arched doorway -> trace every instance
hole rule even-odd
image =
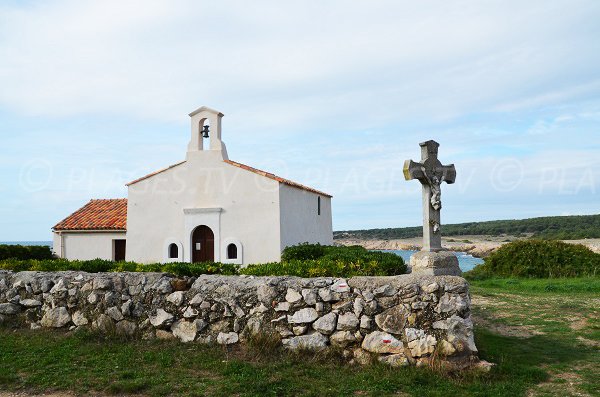
[[[192,234],[192,263],[201,262],[214,262],[214,233],[208,226],[202,225],[195,228]]]

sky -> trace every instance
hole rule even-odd
[[[457,166],[456,184],[442,186],[442,223],[600,213],[600,1],[376,1],[159,1],[11,0],[0,2],[0,241],[50,240],[52,226],[92,198],[126,198],[128,181],[184,159],[190,134],[188,113],[203,105],[223,111],[223,136],[230,158],[333,194],[333,230],[413,226],[421,224],[420,183],[403,179],[403,160],[420,158],[419,142],[434,139],[440,143],[440,161]]]

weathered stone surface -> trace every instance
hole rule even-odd
[[[368,330],[371,329],[372,325],[372,319],[369,317],[365,315],[362,315],[360,319],[360,328]]]
[[[452,344],[455,349],[461,352],[466,351],[477,352],[477,348],[474,341],[473,325],[470,317],[466,319],[462,318],[457,315],[454,315],[447,319],[438,321],[433,324],[433,328],[436,329],[446,330],[448,342]]]
[[[198,331],[196,323],[188,321],[183,320],[179,320],[171,326],[171,330],[174,336],[178,338],[183,342],[190,342],[194,341],[197,335]]]
[[[24,299],[20,301],[19,304],[25,307],[30,308],[42,306],[42,302],[38,301],[40,300],[30,299]]]
[[[389,365],[393,367],[400,367],[407,366],[409,365],[409,361],[405,354],[401,353],[402,354],[394,354],[382,356],[379,357],[379,361],[385,364]]]
[[[338,316],[337,326],[337,330],[346,330],[353,331],[357,328],[359,324],[359,320],[354,313],[346,313]]]
[[[82,312],[78,311],[77,310],[74,314],[73,312],[72,321],[76,326],[83,326],[88,324],[90,322],[89,321]]]
[[[294,303],[298,302],[302,299],[302,295],[295,290],[291,288],[288,288],[286,293],[285,300],[290,303]]]
[[[373,295],[376,297],[389,297],[394,296],[397,292],[396,288],[395,288],[389,284],[387,284],[377,288],[373,291]]]
[[[282,311],[287,312],[290,310],[291,306],[292,305],[288,302],[279,302],[275,307],[275,311]]]
[[[329,335],[333,333],[336,328],[337,322],[337,315],[334,313],[329,313],[316,320],[312,325],[313,329],[323,334]]]
[[[333,345],[344,347],[356,341],[356,337],[353,332],[349,331],[338,331],[336,332],[330,336],[330,343]]]
[[[159,327],[171,323],[174,317],[171,313],[169,313],[164,310],[159,308],[156,312],[156,315],[152,316],[149,317],[150,321],[151,324],[155,327]]]
[[[339,293],[335,292],[334,292],[329,288],[322,288],[318,290],[318,294],[322,301],[327,302],[335,301],[339,301],[340,299]]]
[[[125,320],[118,322],[115,327],[116,333],[123,336],[131,337],[135,336],[135,335],[137,331],[137,325],[133,322]]]
[[[115,331],[115,326],[113,320],[108,316],[104,314],[100,314],[92,323],[92,329],[106,334],[110,334]]]
[[[65,326],[71,322],[71,317],[68,311],[65,307],[55,307],[57,308],[48,309],[41,320],[40,324],[44,327],[60,328]]]
[[[330,288],[332,292],[337,293],[351,292],[350,291],[350,287],[345,279],[338,279],[332,284]]]
[[[378,331],[374,331],[366,335],[362,342],[362,348],[367,351],[374,353],[391,353],[396,354],[404,352],[404,347],[402,342],[390,334],[385,332]]]
[[[220,344],[225,345],[234,344],[238,342],[239,341],[239,337],[237,333],[233,332],[225,333],[222,332],[218,334],[217,339],[217,343]]]
[[[413,357],[418,357],[430,354],[434,352],[437,342],[435,337],[431,335],[426,334],[424,330],[411,328],[405,329],[405,333],[407,341],[407,345],[410,350]]]
[[[306,335],[297,336],[287,339],[282,339],[282,344],[287,348],[293,350],[299,349],[314,350],[321,350],[327,347],[327,337],[317,332]]]
[[[298,324],[311,323],[317,319],[318,315],[317,311],[313,308],[305,308],[301,309],[292,315],[289,315],[287,318],[288,323],[293,324]]]
[[[259,301],[267,306],[271,306],[272,301],[273,301],[276,296],[277,293],[276,293],[275,289],[266,284],[262,284],[257,287],[257,297]]]
[[[460,276],[462,272],[459,267],[458,260],[456,256],[453,252],[445,251],[436,252],[420,251],[411,256],[410,260],[411,272],[414,274],[433,275],[438,276],[443,275]]]
[[[440,300],[439,304],[436,308],[436,312],[441,313],[445,313],[453,311],[461,312],[466,310],[469,306],[469,302],[465,298],[460,295],[445,293]]]
[[[95,277],[93,280],[93,289],[96,290],[107,290],[112,288],[112,282],[109,278],[105,277]],[[62,278],[60,281],[62,282]]]
[[[184,318],[191,318],[196,317],[199,313],[198,311],[190,306],[188,307],[187,307],[183,314]]]
[[[173,304],[176,306],[180,306],[183,302],[184,298],[184,292],[182,291],[176,291],[167,296],[166,301]]]
[[[408,316],[412,313],[402,305],[397,305],[375,316],[375,321],[378,327],[384,331],[389,332],[395,334],[402,334],[407,321]]]
[[[317,302],[317,294],[314,290],[310,289],[303,289],[301,293],[305,303],[310,306],[315,305]]]
[[[116,307],[112,306],[114,307],[111,307],[106,310],[106,314],[116,321],[120,321],[123,320],[124,317],[120,309]]]
[[[11,303],[1,303],[0,306],[0,314],[9,315],[13,315],[18,313],[22,310],[21,309],[18,305]]]
[[[304,325],[300,326],[294,326],[292,329],[293,334],[298,336],[299,335],[305,334],[308,329],[308,327],[307,325]]]
[[[46,314],[45,324],[50,324],[49,308],[63,308],[67,315],[72,312],[72,318],[64,325],[65,329],[89,325],[99,332],[146,338],[176,338],[187,342],[212,343],[219,341],[226,343],[258,333],[272,334],[285,340],[282,344],[289,348],[321,349],[330,345],[343,348],[343,356],[357,363],[373,357],[391,365],[425,365],[433,359],[447,360],[452,363],[460,362],[460,368],[477,362],[472,323],[468,317],[470,310],[468,285],[464,279],[454,276],[409,275],[385,277],[357,277],[347,280],[328,278],[302,279],[294,277],[242,277],[202,275],[193,279],[179,278],[157,273],[142,273],[90,274],[82,272],[14,272],[0,271],[0,307],[11,314],[0,314],[1,322],[36,329]],[[432,350],[438,349],[440,355],[432,358]]]
[[[156,338],[164,340],[169,340],[176,339],[176,337],[170,332],[163,330],[159,329],[157,330],[156,331]]]

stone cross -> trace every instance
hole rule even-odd
[[[439,144],[432,140],[420,143],[421,149],[421,163],[406,160],[404,164],[404,175],[406,180],[418,179],[422,185],[423,207],[423,247],[422,251],[435,252],[442,250],[441,243],[440,220],[440,211],[442,207],[441,200],[441,192],[440,185],[444,181],[450,184],[455,183],[456,173],[455,168],[453,164],[444,166],[438,159],[438,152]]]

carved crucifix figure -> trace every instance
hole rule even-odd
[[[406,180],[418,179],[422,184],[423,200],[423,251],[436,252],[441,250],[440,211],[442,207],[441,200],[441,193],[440,184],[445,181],[449,184],[455,183],[456,171],[453,164],[444,166],[438,159],[438,152],[439,144],[432,140],[426,142],[420,143],[421,149],[421,163],[406,160],[404,164],[404,175]]]

